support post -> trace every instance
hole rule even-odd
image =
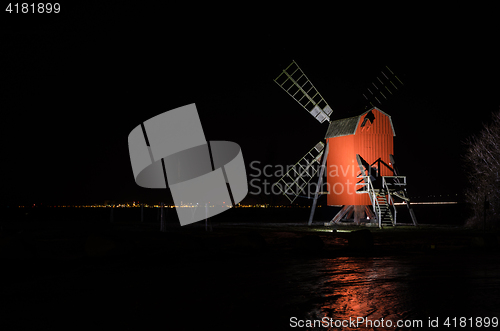
[[[318,181],[314,198],[312,208],[311,206],[311,211],[308,223],[308,227],[309,226],[313,223],[312,222],[314,215],[317,202],[319,195],[319,190],[321,189],[323,182],[323,178],[327,156],[328,156],[329,144],[328,139],[323,154],[320,172]]]
[[[412,208],[409,201],[410,200],[407,200],[405,201],[411,217],[414,226],[418,226],[418,223],[416,217]],[[391,153],[390,156],[390,160],[392,164],[393,168],[394,175],[397,176],[398,176],[398,171],[395,164],[394,156]],[[403,190],[404,192],[406,197],[409,199],[409,196],[407,192],[406,188],[405,186]]]
[[[382,218],[381,215],[380,209],[377,213],[377,214],[379,229],[382,229],[382,226],[381,219]]]
[[[143,207],[144,207],[142,203],[141,205],[141,223],[143,223],[144,219],[143,211]]]
[[[365,205],[365,213],[367,217],[371,221],[368,223],[372,223],[372,220],[376,220],[376,217],[370,205]]]
[[[409,209],[410,215],[415,226],[419,226],[418,225],[416,218],[416,217],[413,210],[410,206],[410,204],[407,200],[407,205]]]
[[[161,227],[160,231],[162,232],[166,232],[166,227],[164,213],[164,204],[162,201],[161,206],[161,213],[160,211],[161,217]]]
[[[114,219],[114,206],[111,207],[110,216],[110,222],[113,223]]]
[[[362,217],[363,219],[364,213],[365,205],[355,205],[354,208],[354,222],[356,225],[360,225],[360,221]]]
[[[206,202],[205,207],[205,212],[206,216],[205,223],[205,230],[208,231],[208,205]],[[211,230],[211,225],[210,228]]]
[[[332,218],[332,220],[324,224],[327,226],[333,225],[337,223],[346,215],[351,212],[354,206],[350,205],[344,205],[340,211]]]

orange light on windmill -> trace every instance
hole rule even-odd
[[[371,205],[370,199],[367,194],[356,194],[356,190],[360,187],[355,184],[361,180],[357,176],[360,172],[356,157],[357,153],[370,165],[379,158],[387,164],[391,163],[389,154],[393,154],[393,138],[395,134],[390,116],[378,108],[374,108],[358,116],[339,120],[331,122],[326,135],[329,148],[327,160],[327,180],[329,191],[327,201],[329,205]],[[380,167],[380,176],[390,176],[394,174],[386,167]],[[369,131],[363,129],[368,127]]]

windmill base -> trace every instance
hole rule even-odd
[[[330,222],[325,223],[325,226],[340,225],[356,225],[375,226],[379,226],[372,211],[371,206],[363,205],[345,205],[334,217]]]

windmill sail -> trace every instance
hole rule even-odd
[[[304,190],[306,186],[319,170],[319,166],[324,150],[324,142],[319,142],[302,158],[293,166],[289,169],[285,175],[273,185],[277,187],[290,201],[292,203]],[[315,167],[316,162],[318,166]]]
[[[385,68],[381,70],[381,75],[378,75],[375,80],[373,80],[369,86],[363,94],[363,96],[366,100],[367,104],[365,107],[365,109],[369,107],[375,107],[374,103],[382,104],[382,101],[386,101],[390,95],[393,95],[398,89],[398,85],[400,88],[403,84],[402,82],[390,68],[386,66]]]
[[[294,60],[274,81],[305,109],[320,122],[330,121],[330,116],[332,112],[331,108],[300,68]]]

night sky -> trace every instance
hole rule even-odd
[[[326,134],[327,123],[320,124],[272,81],[293,59],[298,63],[333,109],[333,120],[363,113],[365,104],[362,94],[384,66],[389,66],[406,86],[379,108],[391,115],[395,128],[395,156],[402,173],[408,176],[409,191],[412,196],[460,194],[465,182],[460,156],[464,151],[463,140],[478,131],[500,105],[499,80],[500,67],[493,30],[456,19],[444,22],[436,17],[422,27],[402,18],[389,29],[372,19],[357,33],[359,25],[336,19],[326,26],[312,25],[291,31],[255,17],[247,22],[235,22],[212,16],[199,20],[187,15],[183,21],[171,12],[102,5],[96,8],[73,7],[49,18],[28,16],[19,18],[2,12],[0,89],[3,157],[2,204],[85,204],[102,203],[106,200],[155,202],[172,200],[169,191],[140,188],[135,184],[129,159],[127,140],[129,132],[140,123],[160,113],[191,103],[196,104],[207,140],[226,140],[236,142],[241,146],[249,178],[256,172],[249,166],[252,161],[259,161],[261,166],[294,164]],[[254,202],[261,201],[250,194],[245,201]],[[367,21],[357,16],[357,22]]]

